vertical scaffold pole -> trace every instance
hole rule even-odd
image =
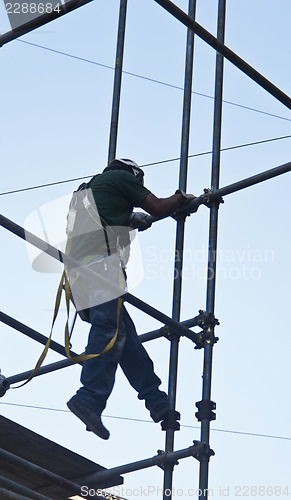
[[[186,192],[187,180],[188,158],[190,127],[193,66],[194,42],[194,34],[192,30],[188,29],[187,33],[186,56],[184,90],[183,113],[182,123],[180,164],[179,179],[179,188]],[[175,254],[174,277],[172,316],[176,321],[180,321],[181,296],[182,284],[183,251],[184,245],[184,230],[185,220],[177,221],[176,238],[176,249]],[[170,408],[175,411],[176,399],[178,358],[179,335],[173,335],[171,340],[168,391]],[[173,465],[165,466],[163,496],[164,500],[172,499]],[[174,448],[174,429],[170,428],[166,430],[166,441],[165,448],[166,452],[171,452]],[[196,0],[189,0],[188,13],[195,20]]]
[[[114,79],[112,107],[111,121],[109,142],[108,157],[108,165],[116,156],[117,139],[118,131],[118,126],[120,102],[121,89],[122,73],[123,62],[124,46],[125,34],[126,20],[127,4],[127,0],[121,0],[120,3],[119,20],[117,42],[116,57]]]
[[[222,112],[223,74],[223,69],[224,63],[222,54],[217,53],[216,62],[216,71],[214,113],[213,143],[212,172],[211,187],[215,190],[219,188],[220,160],[221,136]],[[214,314],[215,304],[216,262],[218,222],[218,213],[219,203],[214,202],[210,209],[209,237],[208,256],[208,267],[206,301],[206,312]],[[204,349],[203,383],[202,390],[202,401],[211,401],[211,384],[212,366],[213,344],[211,338],[214,338],[214,325],[208,333],[210,334],[205,344]],[[200,462],[200,469],[199,500],[207,500],[208,496],[208,484],[209,456]],[[225,22],[226,0],[219,0],[218,9],[218,32],[217,37],[220,42],[224,44]],[[210,431],[210,418],[201,419],[201,440],[209,445]]]

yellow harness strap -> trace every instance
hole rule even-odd
[[[65,271],[64,271],[58,288],[55,305],[54,312],[51,329],[50,334],[48,338],[45,346],[37,362],[33,371],[27,380],[22,384],[18,386],[14,387],[15,388],[23,387],[25,385],[34,377],[35,377],[39,370],[47,354],[50,344],[52,336],[53,331],[53,327],[59,310],[62,292],[64,276],[65,275]]]
[[[69,328],[68,323],[70,303],[70,290],[69,283],[65,270],[63,274],[64,278],[64,282],[66,302],[67,314],[67,319],[65,327],[65,346],[66,354],[69,359],[74,362],[82,362],[99,356],[108,352],[114,345],[118,334],[120,318],[122,304],[122,300],[119,296],[117,306],[117,322],[116,329],[115,333],[113,337],[109,342],[101,353],[95,354],[82,354],[75,357],[71,357],[69,347]]]
[[[117,324],[115,333],[113,337],[109,342],[101,353],[93,354],[82,354],[78,356],[72,357],[70,353],[69,344],[69,327],[70,295],[70,288],[66,272],[64,269],[58,288],[56,298],[51,330],[45,346],[37,362],[33,371],[27,380],[22,384],[13,388],[19,388],[25,385],[36,376],[48,352],[50,344],[52,338],[53,328],[59,311],[63,287],[65,291],[65,295],[67,314],[67,318],[65,328],[65,349],[67,357],[73,362],[82,362],[102,355],[108,352],[114,345],[117,338],[119,327],[122,304],[122,300],[119,296],[117,306]]]
[[[115,333],[113,337],[101,353],[95,354],[83,354],[73,357],[70,354],[69,343],[70,345],[69,336],[69,327],[70,295],[70,290],[68,278],[65,270],[64,270],[61,277],[57,292],[51,330],[45,346],[39,358],[33,371],[27,380],[22,384],[13,388],[18,388],[27,384],[30,380],[36,376],[47,354],[50,344],[52,338],[53,328],[59,311],[63,287],[65,290],[65,295],[67,314],[67,318],[65,328],[65,349],[67,357],[73,362],[82,362],[102,355],[108,352],[114,345],[117,338],[119,327],[122,304],[122,300],[119,296],[117,306],[117,324]],[[95,218],[94,210],[90,210],[85,206],[90,216],[97,224],[100,228],[100,222]],[[65,253],[69,254],[70,252],[72,241],[71,237],[68,237],[66,245]],[[105,232],[106,242],[108,246],[107,229],[103,228]],[[100,220],[105,223],[101,217]],[[110,229],[113,235],[115,233]]]

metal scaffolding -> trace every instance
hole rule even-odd
[[[214,453],[210,446],[210,422],[215,419],[215,404],[211,399],[212,366],[213,348],[218,339],[215,335],[215,327],[219,324],[215,316],[216,264],[218,217],[219,206],[223,201],[222,197],[285,173],[291,171],[291,162],[287,163],[224,187],[219,187],[224,57],[250,78],[288,108],[291,109],[291,98],[283,92],[224,44],[226,0],[218,0],[217,33],[216,38],[195,21],[196,0],[189,0],[188,15],[169,0],[153,0],[179,21],[187,27],[187,34],[181,143],[179,178],[179,189],[187,191],[187,171],[188,167],[194,48],[195,34],[217,51],[216,61],[211,187],[187,205],[187,216],[196,211],[201,204],[209,208],[208,272],[205,310],[200,310],[196,317],[180,322],[180,316],[182,283],[185,217],[177,221],[173,289],[172,316],[170,317],[129,293],[123,294],[123,299],[142,311],[161,322],[163,326],[157,330],[140,335],[140,340],[144,342],[165,336],[171,342],[169,366],[168,392],[171,411],[166,421],[162,422],[162,429],[166,431],[165,452],[159,452],[157,456],[95,473],[96,480],[108,479],[117,474],[122,474],[152,466],[161,466],[164,471],[163,499],[171,499],[174,467],[177,459],[191,456],[200,461],[199,500],[208,500],[208,475],[210,458]],[[175,431],[179,430],[179,415],[176,409],[176,394],[179,351],[179,341],[181,336],[185,336],[195,344],[197,349],[203,350],[204,359],[203,366],[202,400],[196,403],[197,411],[196,416],[201,425],[200,441],[195,441],[194,445],[182,450],[174,451],[174,441]],[[127,0],[120,0],[119,23],[118,30],[108,157],[109,162],[116,156],[118,133],[118,128],[126,20]],[[64,264],[75,264],[74,260],[0,214],[0,225]],[[59,14],[46,14],[18,28],[0,36],[0,46],[92,0],[70,0],[64,4]],[[46,337],[0,311],[0,321],[19,331],[32,339],[45,345],[47,341]],[[0,394],[2,397],[12,384],[28,379],[33,370],[0,379]],[[40,368],[37,376],[70,366],[75,363],[71,359],[66,359]],[[25,469],[28,465],[0,450],[1,457]],[[101,283],[107,281],[89,269],[83,268],[83,273]],[[61,355],[66,356],[64,347],[51,340],[50,348]],[[16,493],[27,493],[25,489],[15,490],[11,487],[13,492],[9,498],[19,498]],[[48,480],[57,482],[62,480],[49,474]],[[190,329],[197,325],[201,330],[197,334]],[[0,486],[9,488],[9,482],[3,481]],[[78,493],[78,485],[68,484],[72,488]],[[150,222],[158,222],[155,218],[148,216]],[[71,356],[77,356],[76,352],[71,351]],[[40,495],[29,498],[42,498]]]

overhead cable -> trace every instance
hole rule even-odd
[[[230,433],[231,434],[245,435],[253,437],[258,437],[274,439],[287,440],[291,441],[291,437],[271,435],[256,433],[247,432],[230,430],[222,429],[213,429],[211,430],[218,432]],[[66,409],[61,409],[31,405],[11,403],[7,402],[2,402],[1,400],[0,404],[17,407],[21,407],[25,408],[42,410],[47,411],[53,411],[57,412],[70,413],[70,411]],[[146,423],[155,423],[149,420],[127,417],[108,415],[104,414],[103,417],[105,418],[109,418],[121,420],[137,422]],[[200,427],[198,426],[189,425],[181,424],[181,427],[193,429],[200,429]]]
[[[68,57],[88,63],[102,67],[106,69],[115,70],[114,66],[107,65],[85,58],[71,54],[44,46],[30,42],[22,40],[16,40],[19,42],[39,48]],[[182,91],[184,90],[184,88],[176,85],[165,82],[141,75],[131,72],[123,70],[122,73],[131,76],[151,82],[172,88]],[[245,109],[251,111],[266,115],[272,117],[288,121],[291,121],[289,118],[278,115],[261,110],[248,106],[226,100],[223,100],[224,103]],[[214,100],[214,96],[213,96],[195,91],[192,91],[193,94],[210,99]]]
[[[96,174],[92,174],[88,175],[49,183],[32,186],[4,192],[0,193],[0,196],[18,193],[36,189],[57,185],[65,183],[73,182],[90,178]],[[222,148],[221,151],[227,151],[261,144],[275,141],[285,139],[291,138],[291,135],[287,135],[278,137],[239,145]],[[174,158],[143,164],[139,166],[143,168],[150,166],[173,162],[175,161],[179,161],[181,157],[176,157]],[[192,158],[212,154],[212,151],[203,152],[194,154],[188,156],[188,158]]]

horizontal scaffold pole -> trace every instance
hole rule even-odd
[[[73,268],[78,268],[78,272],[89,279],[94,280],[102,286],[106,286],[108,290],[109,290],[120,296],[120,288],[114,284],[87,267],[81,266],[79,262],[54,247],[23,228],[2,215],[0,215],[0,225],[49,255],[55,259]],[[190,335],[192,340],[198,345],[200,344],[199,336],[184,326],[148,304],[129,293],[125,293],[122,297],[123,300],[128,302],[142,311],[173,329],[176,332],[186,336]]]
[[[4,396],[6,392],[10,387],[11,385],[28,379],[35,370],[35,369],[24,372],[0,379],[0,397]],[[41,343],[45,345],[48,338],[44,336],[10,317],[0,312],[0,320],[3,321],[3,316],[5,319],[4,323],[13,327],[14,322],[21,325],[21,328],[17,328],[17,330],[23,333],[32,331],[33,335],[29,335],[29,337],[37,341],[41,338]],[[64,359],[66,360],[59,361],[40,367],[35,376],[38,376],[53,372],[76,364],[76,362],[70,359]],[[163,328],[139,335],[141,342],[144,342],[165,336],[165,326]],[[197,318],[191,318],[180,323],[189,328],[197,325]],[[54,343],[57,347],[53,346],[55,351],[62,355],[66,356],[65,349],[60,344]],[[70,350],[70,352],[72,357],[80,356],[79,355]],[[77,364],[83,365],[83,363],[78,361]],[[187,335],[187,337],[192,339],[191,335]]]
[[[139,335],[139,338],[141,342],[145,342],[149,341],[166,336],[165,327],[155,330]],[[188,328],[190,328],[196,326],[200,326],[198,322],[196,317],[190,319],[182,321],[180,324]],[[192,332],[188,331],[190,332],[186,335],[186,337],[191,339],[192,341],[192,334],[196,335],[195,334],[195,333],[191,331]]]
[[[270,179],[285,173],[291,171],[291,162],[282,165],[250,177],[234,183],[221,188],[212,192],[212,198],[228,195],[251,186]]]
[[[169,0],[153,0],[166,10],[208,44],[217,51],[249,77],[277,99],[279,101],[291,110],[291,98],[272,83],[235,53],[215,37],[172,2]]]
[[[30,378],[35,371],[35,369],[7,377],[2,380],[0,378],[0,398],[10,387],[10,385],[24,381]],[[75,362],[69,359],[67,359],[60,361],[56,362],[40,367],[36,374],[33,376],[35,377],[56,371],[76,364]],[[1,388],[3,388],[3,393],[1,392]],[[83,363],[78,363],[81,364]]]
[[[291,171],[291,162],[287,163],[279,166],[272,169],[268,170],[226,186],[212,191],[206,192],[206,194],[199,196],[192,200],[187,203],[186,214],[196,212],[199,206],[203,204],[211,204],[211,201],[219,200],[223,196],[234,193],[238,191],[275,177]],[[156,218],[148,215],[148,220],[152,223],[162,219]]]
[[[60,0],[59,7],[59,12],[55,11],[41,15],[30,21],[4,34],[0,35],[0,47],[7,43],[44,25],[84,5],[92,1],[93,0],[70,0],[62,4]]]
[[[191,456],[199,460],[201,458],[206,456],[215,455],[213,451],[209,449],[209,446],[198,441],[194,441],[194,445],[187,448],[171,452],[162,452],[158,451],[158,455],[150,458],[108,469],[100,471],[88,476],[82,477],[83,484],[86,484],[86,480],[101,482],[105,480],[109,480],[117,475],[121,475],[154,466],[162,467],[168,464],[176,463],[177,460]]]

